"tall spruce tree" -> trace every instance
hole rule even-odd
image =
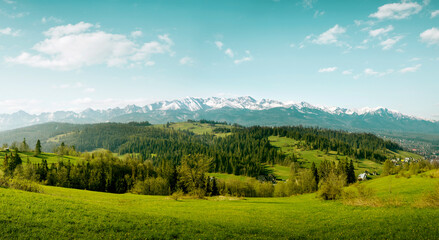
[[[39,139],[38,138],[35,148],[35,155],[37,155],[41,154],[41,144]]]
[[[311,168],[311,172],[312,172],[317,186],[318,186],[319,180],[319,176],[317,168],[314,162],[313,161]]]
[[[356,182],[356,178],[354,165],[352,159],[351,159],[348,167],[347,174],[347,183],[349,184],[354,183]]]

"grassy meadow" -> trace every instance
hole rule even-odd
[[[215,136],[222,137],[230,135],[232,133],[214,133],[213,130],[217,128],[225,128],[232,129],[233,127],[234,126],[223,124],[215,124],[213,125],[208,123],[192,122],[180,122],[176,123],[170,123],[169,127],[176,130],[189,131],[199,135],[206,134],[215,134]],[[160,125],[164,127],[167,125]]]
[[[77,161],[81,159],[81,157],[71,156],[66,155],[64,156],[59,156],[58,154],[50,153],[42,153],[36,156],[35,156],[33,152],[20,152],[19,155],[25,165],[28,161],[28,158],[30,163],[41,163],[42,159],[46,159],[48,163],[48,164],[55,163],[62,161],[66,162],[69,161],[72,163],[76,163]],[[5,153],[5,151],[0,151],[0,159],[4,159]],[[4,164],[1,160],[0,165]]]
[[[432,191],[439,183],[439,179],[429,177],[427,173],[409,178],[383,177],[362,184],[374,189],[379,197],[388,197],[390,193],[404,199],[404,205],[397,207],[376,207],[348,206],[339,201],[324,201],[316,198],[316,194],[308,194],[284,198],[249,198],[213,197],[206,200],[186,199],[176,201],[164,196],[146,196],[130,194],[116,194],[43,186],[44,193],[34,193],[11,189],[0,188],[0,236],[5,239],[25,238],[40,239],[72,239],[76,238],[99,239],[170,239],[174,238],[193,239],[304,239],[438,239],[439,229],[435,221],[439,216],[439,209],[426,208],[422,209],[412,207],[412,203],[426,192]],[[389,193],[389,184],[393,190]]]
[[[329,151],[328,153],[318,150],[306,150],[299,147],[300,142],[296,140],[284,137],[270,136],[269,139],[271,144],[279,149],[287,155],[294,154],[297,158],[302,167],[306,167],[309,168],[313,162],[318,166],[323,160],[337,161],[341,159],[347,158],[345,156],[333,151]],[[370,172],[377,171],[375,172],[382,173],[382,164],[377,163],[373,161],[366,159],[360,160],[354,160],[355,171],[357,175],[367,170]],[[388,150],[389,157],[394,155],[402,159],[408,157],[418,159],[422,159],[422,157],[416,154],[404,151],[393,152]],[[275,173],[278,173],[278,176],[284,175],[285,176],[287,168],[281,166],[277,166],[272,167]]]

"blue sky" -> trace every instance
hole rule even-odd
[[[306,101],[315,105],[355,108],[384,106],[411,115],[439,120],[439,1],[411,1],[353,0],[339,1],[305,0],[189,1],[49,1],[0,0],[0,80],[3,90],[0,96],[0,113],[10,113],[21,109],[33,113],[58,110],[82,110],[88,107],[103,108],[133,104],[141,105],[159,100],[182,98],[187,96],[202,97],[218,96],[231,97],[249,95],[257,99],[266,98],[294,102]]]

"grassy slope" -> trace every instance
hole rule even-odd
[[[380,177],[375,179],[372,181],[366,181],[362,183],[376,191],[378,197],[386,198],[393,197],[401,197],[405,202],[410,203],[419,198],[419,196],[426,192],[430,191],[436,187],[439,183],[439,178],[430,178],[429,176],[432,171],[424,173],[417,175],[409,177],[411,178],[392,176]]]
[[[48,164],[60,162],[58,161],[61,160],[65,162],[70,161],[74,163],[80,159],[82,159],[80,157],[70,156],[65,156],[61,157],[56,154],[50,153],[43,153],[37,156],[34,156],[34,153],[30,152],[25,152],[23,153],[19,153],[20,156],[24,164],[26,164],[28,158],[31,163],[41,163],[42,159],[46,159],[48,163]],[[0,160],[1,158],[0,165],[4,164],[3,163],[3,160],[5,155],[5,151],[0,151]]]
[[[322,160],[327,160],[336,161],[339,159],[346,158],[346,156],[341,155],[337,155],[337,153],[332,151],[327,154],[321,151],[317,150],[306,150],[300,149],[297,145],[299,142],[293,139],[283,137],[271,136],[269,139],[272,145],[276,147],[280,148],[280,150],[287,154],[295,154],[302,166],[306,167],[310,167],[313,161],[318,166]],[[361,160],[353,162],[356,169],[356,173],[359,174],[367,170],[371,172],[376,171],[380,173],[382,170],[382,165],[377,163],[370,160]],[[421,159],[422,157],[416,154],[408,152],[403,151],[393,152],[389,151],[389,156],[395,155],[401,158],[410,157],[418,159]],[[284,167],[276,165],[273,170],[278,173],[278,176],[285,175],[287,171],[281,171]]]
[[[44,194],[32,193],[9,189],[0,189],[0,226],[0,235],[4,238],[55,238],[59,239],[86,238],[90,239],[133,238],[141,239],[150,238],[168,238],[229,239],[233,238],[280,239],[296,238],[347,239],[363,238],[382,239],[436,239],[439,234],[439,229],[434,221],[439,215],[439,209],[418,209],[407,206],[403,207],[379,208],[346,206],[337,201],[323,201],[316,198],[314,194],[310,194],[287,198],[252,198],[234,201],[217,201],[213,198],[206,200],[188,200],[176,201],[160,196],[144,196],[128,194],[112,194],[60,188],[44,186]],[[408,179],[396,179],[392,177],[384,177],[379,179],[363,183],[375,188],[380,196],[386,192],[389,179],[392,179],[393,191],[401,196],[415,198],[438,183],[439,179],[416,177]],[[419,184],[424,187],[418,189]]]
[[[224,173],[208,173],[209,176],[214,177],[219,179],[228,180],[236,179],[237,180],[244,181],[252,179],[252,178],[245,176],[241,175],[237,175]]]
[[[234,126],[223,124],[215,124],[214,126],[210,124],[206,123],[192,122],[181,122],[177,123],[171,123],[169,127],[174,129],[183,130],[187,130],[192,132],[196,134],[204,134],[206,133],[211,135],[214,129],[219,127],[232,129],[233,127]],[[220,137],[226,136],[232,134],[230,133],[217,133],[216,136],[222,136]],[[161,125],[164,126],[166,125]]]

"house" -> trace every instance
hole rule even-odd
[[[358,181],[362,181],[367,180],[367,174],[365,173],[363,173],[358,176]]]

